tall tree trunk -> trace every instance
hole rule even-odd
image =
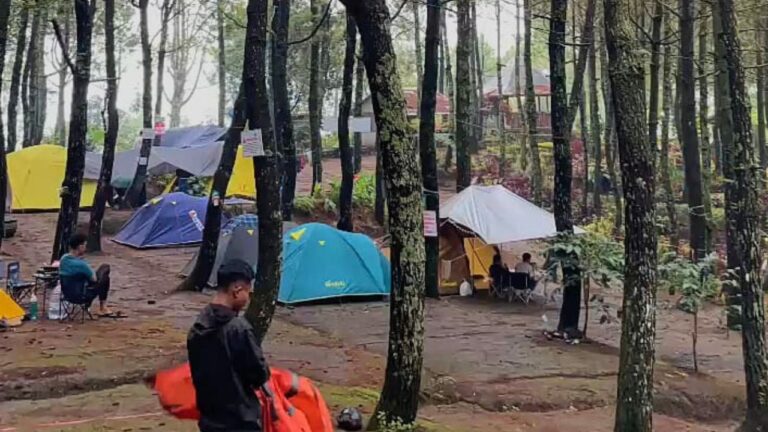
[[[54,130],[54,135],[59,145],[63,147],[66,146],[67,135],[66,130],[65,105],[66,100],[65,96],[68,74],[67,63],[63,59],[57,63],[58,70],[57,99],[57,111],[56,122]],[[71,21],[71,4],[65,1],[61,6],[60,14],[63,18],[63,38],[65,46],[70,47]]]
[[[382,158],[388,191],[389,223],[391,238],[391,256],[392,270],[389,344],[385,380],[376,411],[390,420],[397,418],[406,423],[414,423],[417,414],[423,357],[424,313],[424,272],[425,262],[421,205],[422,185],[420,180],[416,144],[408,132],[404,98],[397,70],[395,53],[389,29],[389,13],[385,0],[360,1],[342,0],[357,23],[363,45],[365,62],[371,93],[377,95],[372,102],[379,133]],[[376,428],[375,416],[368,429]]]
[[[698,134],[696,123],[696,104],[694,70],[694,0],[680,0],[681,9],[680,18],[680,96],[681,104],[680,108],[681,138],[683,150],[684,167],[689,211],[690,231],[690,246],[696,259],[704,257],[707,253],[707,231],[706,218],[704,210],[701,167]]]
[[[698,62],[699,100],[698,125],[700,132],[700,144],[702,190],[702,197],[707,228],[707,251],[712,250],[713,244],[712,204],[711,200],[712,166],[712,150],[709,129],[709,107],[708,103],[709,95],[708,67],[710,54],[708,46],[708,2],[701,1],[698,12],[700,18],[698,37]]]
[[[320,132],[321,124],[321,110],[322,100],[320,87],[322,86],[320,74],[320,42],[317,36],[310,41],[311,46],[310,51],[310,67],[309,90],[308,105],[309,113],[310,135],[312,158],[312,186],[311,193],[314,193],[316,186],[322,183],[322,140]],[[310,0],[310,7],[312,15],[312,21],[314,25],[318,25],[321,18],[319,12],[317,0]]]
[[[216,9],[217,35],[218,73],[217,72],[218,88],[218,121],[217,123],[219,127],[224,127],[225,123],[226,93],[226,65],[227,61],[226,57],[224,15],[223,11],[224,5],[224,0],[217,0]]]
[[[96,7],[96,0],[74,0],[76,26],[76,53],[74,57],[73,82],[73,90],[66,165],[61,194],[61,206],[59,212],[51,259],[53,261],[57,260],[67,251],[67,241],[76,228],[80,204],[82,180],[84,175],[87,132],[87,116],[88,88],[90,80],[92,35],[94,18]]]
[[[155,118],[159,120],[163,115],[162,108],[164,93],[165,59],[167,54],[168,28],[172,13],[176,7],[177,0],[163,0],[160,10],[160,36],[157,54],[157,67],[155,108],[154,112]],[[179,14],[186,13],[182,10],[175,13]],[[174,46],[174,50],[178,50],[179,46]],[[182,5],[180,9],[184,9]]]
[[[722,36],[723,32],[720,6],[715,2],[712,9],[713,15],[713,28],[717,74],[715,78],[716,85],[715,100],[717,108],[716,118],[719,142],[721,142],[723,182],[725,201],[727,271],[724,278],[723,289],[726,295],[727,313],[727,324],[729,328],[739,330],[742,321],[741,300],[741,292],[738,288],[738,281],[735,277],[741,267],[742,260],[737,245],[737,239],[739,235],[736,222],[736,208],[728,203],[735,202],[734,193],[735,174],[734,143],[734,127],[732,111],[731,90],[729,84],[728,60],[726,54],[726,48]]]
[[[104,23],[106,66],[107,79],[106,106],[105,134],[101,169],[90,217],[87,248],[91,252],[101,251],[101,242],[102,222],[105,211],[106,204],[112,193],[111,183],[114,158],[118,135],[119,121],[117,106],[118,85],[117,78],[117,71],[115,55],[115,0],[105,0]]]
[[[766,127],[765,96],[766,69],[764,65],[765,60],[764,55],[764,49],[768,49],[768,47],[764,47],[763,43],[765,43],[763,35],[766,30],[760,28],[765,21],[765,17],[757,16],[755,19],[755,47],[755,61],[758,66],[755,70],[756,80],[757,135],[757,144],[759,157],[761,168],[765,169],[768,168],[768,149],[766,146]],[[701,27],[706,28],[706,26]]]
[[[142,101],[142,122],[144,130],[153,128],[152,119],[152,63],[151,44],[149,36],[147,10],[149,0],[139,0],[140,22],[140,37],[142,56],[143,84]],[[151,152],[152,145],[154,140],[149,136],[142,135],[142,139],[136,171],[131,185],[126,193],[125,201],[133,207],[137,207],[143,204],[145,192],[145,183],[147,175],[147,166]]]
[[[356,61],[355,74],[355,82],[354,105],[353,112],[355,117],[362,117],[363,95],[364,88],[365,70],[362,60],[362,51],[359,49]],[[362,134],[359,132],[354,132],[354,173],[357,174],[361,172],[362,166],[362,155],[363,151],[362,146]]]
[[[661,0],[654,0],[654,7],[652,21],[651,39],[650,76],[650,88],[648,122],[648,138],[651,150],[654,156],[654,165],[656,162],[656,156],[658,153],[658,139],[657,135],[659,118],[659,100],[660,80],[662,37],[662,29],[664,17],[664,6]]]
[[[42,8],[35,2],[30,33],[30,40],[27,49],[26,61],[24,65],[21,94],[22,110],[24,115],[23,120],[23,130],[22,147],[25,148],[33,145],[32,140],[32,131],[35,118],[34,105],[29,102],[34,100],[36,68],[37,64],[36,59],[36,50],[39,44],[38,40],[40,32]]]
[[[386,194],[385,176],[380,143],[380,136],[377,130],[375,149],[376,159],[375,178],[374,216],[377,223],[386,228]]]
[[[26,36],[29,17],[29,8],[21,4],[14,58],[14,62],[11,75],[11,81],[9,93],[8,112],[8,136],[6,148],[7,153],[16,150],[17,138],[17,112],[19,99],[19,95],[22,78],[22,72],[24,60],[24,54],[26,46]]]
[[[27,69],[25,70],[27,85],[26,109],[24,113],[25,137],[24,146],[39,145],[42,141],[47,108],[47,91],[45,71],[45,47],[46,25],[48,13],[47,7],[37,2],[33,22],[30,43],[27,55]]]
[[[747,395],[747,412],[743,431],[768,431],[768,350],[766,346],[765,313],[764,295],[761,283],[761,256],[759,230],[760,209],[758,196],[761,176],[755,162],[755,151],[752,136],[751,109],[746,88],[746,80],[736,19],[732,0],[718,0],[722,31],[718,36],[724,48],[731,102],[731,110],[733,122],[733,171],[735,183],[728,198],[727,206],[731,208],[737,232],[735,247],[741,259],[737,274],[742,296],[742,343]]]
[[[667,44],[664,49],[664,55],[662,76],[663,88],[662,106],[661,145],[659,156],[659,165],[660,179],[662,187],[667,218],[667,231],[670,242],[676,250],[679,242],[677,216],[675,201],[675,196],[673,192],[670,173],[670,124],[672,120],[673,91],[672,86],[672,65],[674,57],[674,48],[672,44]],[[664,39],[670,38],[673,32],[669,13],[666,13],[664,19]]]
[[[596,51],[598,48],[598,43],[593,43],[593,46],[589,53],[588,66],[590,79],[589,83],[590,121],[591,142],[594,155],[593,188],[593,208],[595,216],[599,219],[602,215],[602,191],[600,187],[602,176],[602,154],[601,133],[602,129],[600,117],[599,99],[598,92],[598,80],[596,60]]]
[[[2,116],[0,116],[0,204],[0,226],[4,227],[6,205],[8,176],[7,171],[6,155],[4,150],[5,146],[5,140],[3,128]],[[11,1],[0,3],[0,77],[4,76],[6,50],[7,44]],[[2,242],[4,235],[0,235],[0,249],[2,246]],[[0,80],[0,96],[2,93],[2,83]],[[5,234],[3,229],[0,234]]]
[[[446,19],[446,11],[444,8],[440,10],[442,14],[440,23],[441,29],[441,37],[442,45],[445,46],[445,57],[444,61],[445,71],[446,94],[451,103],[451,108],[452,114],[455,113],[456,106],[455,93],[455,84],[452,67],[451,58],[451,48],[448,42]],[[455,118],[451,114],[451,120],[455,131],[456,125]]]
[[[273,4],[274,12],[272,22],[272,84],[275,126],[275,139],[284,156],[282,190],[282,205],[283,219],[292,221],[293,205],[296,187],[297,165],[297,155],[293,132],[293,126],[288,87],[287,67],[290,14],[290,0],[275,0]]]
[[[477,28],[477,21],[476,2],[472,1],[470,7],[470,21],[472,40],[471,50],[474,63],[474,69],[472,69],[473,77],[474,121],[475,127],[472,129],[474,138],[471,142],[472,146],[469,151],[474,155],[478,152],[484,137],[484,118],[481,111],[484,103],[483,86],[483,60],[481,57],[479,35]]]
[[[233,109],[233,114],[229,128],[225,137],[221,158],[213,179],[212,186],[208,201],[202,241],[198,253],[195,265],[191,273],[182,283],[178,289],[183,290],[192,290],[201,291],[206,287],[213,269],[217,252],[220,233],[222,212],[221,202],[226,193],[235,163],[238,147],[241,141],[241,132],[245,127],[246,119],[245,95],[241,84]]]
[[[420,6],[420,2],[411,2],[414,22],[414,45],[416,61],[417,105],[419,105],[422,89],[422,82],[424,73],[423,68],[423,64],[421,30],[421,19],[419,10]]]
[[[516,20],[514,72],[515,84],[515,96],[518,114],[521,121],[520,128],[523,132],[525,130],[526,118],[523,103],[520,76],[521,66],[520,62],[521,56],[521,39],[522,17],[521,0],[515,0],[516,12]],[[528,165],[528,151],[527,138],[524,133],[518,140],[520,147],[520,167],[523,172],[527,171]]]
[[[445,95],[445,63],[446,51],[450,48],[445,45],[443,40],[442,31],[442,21],[444,18],[444,13],[441,13],[440,17],[440,21],[438,24],[438,38],[439,42],[438,53],[438,71],[437,92]]]
[[[615,432],[649,432],[653,430],[652,413],[655,328],[657,252],[657,240],[654,211],[655,199],[654,154],[647,136],[644,85],[644,64],[638,39],[633,35],[634,28],[629,8],[629,0],[605,0],[605,26],[610,68],[610,76],[624,190],[626,218],[624,288],[622,331],[615,424]]]
[[[280,182],[279,157],[275,142],[266,83],[266,68],[265,61],[267,46],[267,2],[256,0],[249,0],[247,9],[248,23],[246,33],[244,64],[244,90],[248,123],[250,129],[260,129],[266,155],[253,158],[257,197],[257,212],[259,219],[259,253],[255,286],[259,288],[251,295],[251,300],[245,316],[253,326],[258,339],[263,340],[270,325],[275,308],[279,288],[282,259],[282,224],[280,200]]]
[[[502,72],[503,66],[501,60],[502,55],[501,50],[501,0],[496,0],[495,3],[497,17],[496,18],[496,42],[497,46],[496,53],[496,60],[497,96],[495,109],[496,113],[496,128],[499,145],[500,158],[499,161],[499,177],[503,179],[505,174],[506,156],[506,146],[504,132],[504,117],[505,113],[504,107]]]
[[[593,25],[590,25],[587,29],[587,20],[593,20],[596,0],[590,0],[588,7],[589,11],[585,15],[585,27],[581,34],[581,46],[578,58],[576,47],[579,42],[576,36],[575,30],[577,26],[577,12],[575,7],[572,13],[572,40],[574,45],[572,51],[574,67],[577,68],[574,72],[575,76],[582,76],[580,84],[580,88],[577,93],[572,93],[570,98],[578,97],[578,111],[579,117],[580,137],[582,142],[584,171],[582,179],[582,217],[586,220],[589,216],[589,207],[588,203],[589,193],[589,143],[588,139],[589,133],[586,116],[586,110],[585,95],[583,83],[583,78],[585,75],[585,69],[577,70],[580,65],[579,60],[583,62],[584,68],[586,68],[589,52],[593,52],[590,45],[593,43],[591,34]],[[592,13],[591,17],[587,14]]]
[[[524,64],[526,81],[525,118],[527,122],[526,133],[528,141],[528,150],[530,151],[531,173],[532,184],[534,203],[541,206],[543,202],[543,179],[537,139],[538,130],[537,128],[538,116],[537,112],[535,90],[533,82],[532,53],[532,11],[531,0],[524,0],[524,20],[525,24],[524,43]]]
[[[569,140],[570,134],[570,125],[574,116],[570,114],[566,91],[565,50],[566,38],[567,0],[551,0],[549,39],[549,53],[552,102],[552,128],[555,172],[553,197],[555,222],[558,233],[573,234],[572,204],[571,202],[572,160]],[[572,256],[563,263],[563,301],[557,330],[563,332],[578,329],[581,301],[581,278],[576,257]]]
[[[419,142],[421,166],[421,175],[424,192],[425,210],[435,212],[436,220],[439,220],[439,192],[435,135],[435,119],[438,71],[438,48],[440,40],[440,30],[441,4],[440,0],[430,0],[427,4],[427,22],[426,26],[424,69],[420,114]],[[438,273],[439,251],[439,237],[426,237],[424,242],[426,255],[425,278],[425,294],[432,298],[439,298],[439,277]]]
[[[344,231],[353,232],[353,222],[352,208],[354,173],[354,164],[352,148],[350,144],[349,119],[351,110],[353,77],[355,65],[356,45],[357,35],[354,18],[347,12],[346,29],[346,45],[343,70],[341,101],[339,105],[338,128],[339,151],[342,176],[340,194],[339,217],[337,228]],[[418,14],[417,8],[413,13]]]
[[[621,232],[623,224],[623,216],[621,192],[621,187],[617,173],[615,161],[616,141],[614,110],[613,100],[610,83],[610,79],[602,79],[602,89],[604,101],[606,121],[603,140],[605,147],[605,160],[609,178],[613,189],[614,207],[614,234],[618,236]],[[603,45],[600,50],[601,77],[609,77],[607,53],[607,48],[605,42],[605,38],[603,38]]]
[[[471,185],[471,151],[474,139],[472,95],[474,90],[471,83],[471,77],[472,71],[470,66],[472,53],[472,34],[470,18],[470,0],[457,0],[457,11],[458,29],[456,55],[456,112],[455,116],[456,130],[456,161],[457,165],[456,188],[458,192]]]

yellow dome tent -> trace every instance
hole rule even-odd
[[[243,156],[243,147],[239,145],[234,166],[227,190],[226,197],[254,198],[256,195],[254,171],[253,162],[252,158]],[[178,179],[174,177],[166,186],[164,193],[170,193],[175,189]],[[209,193],[212,186],[213,179],[212,177],[207,180],[207,185],[206,192]]]
[[[68,151],[63,147],[55,145],[37,145],[7,154],[8,177],[12,202],[12,209],[17,211],[32,210],[48,210],[59,209],[61,200],[59,193],[64,176]],[[92,204],[96,189],[96,181],[84,179],[81,194],[81,207],[88,207]]]

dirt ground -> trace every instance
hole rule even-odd
[[[179,281],[177,274],[194,253],[194,248],[137,251],[105,240],[103,254],[89,257],[94,266],[108,261],[113,267],[113,302],[128,317],[120,319],[102,319],[81,324],[37,321],[0,334],[0,431],[195,431],[195,424],[164,416],[153,393],[142,384],[143,378],[159,369],[185,360],[185,332],[208,297],[203,293],[173,292]],[[490,298],[447,298],[427,303],[423,407],[420,412],[421,424],[428,431],[599,432],[613,430],[613,407],[618,358],[619,323],[600,325],[594,312],[589,326],[592,342],[573,346],[545,340],[541,331],[556,324],[557,312],[555,305],[505,303]],[[270,362],[299,372],[317,381],[332,410],[357,405],[367,414],[373,409],[383,377],[386,356],[389,309],[387,303],[377,302],[279,308],[264,347]],[[724,331],[719,310],[711,306],[700,317],[699,351],[700,373],[692,373],[690,349],[691,317],[673,308],[674,300],[662,296],[658,313],[655,431],[732,431],[743,411],[740,335]],[[55,214],[20,214],[18,236],[3,243],[3,259],[19,260],[27,277],[48,258],[55,221]],[[337,163],[326,163],[327,178],[338,175]],[[618,305],[620,292],[605,292],[608,301]],[[305,171],[299,179],[300,191],[309,191]],[[372,158],[365,158],[364,168],[372,168]],[[125,214],[108,214],[111,219],[125,218]]]

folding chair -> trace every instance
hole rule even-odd
[[[510,274],[510,284],[512,288],[509,294],[509,301],[518,300],[527,305],[530,301],[533,289],[532,280],[528,273],[514,272]]]
[[[60,276],[61,291],[60,302],[60,312],[59,316],[61,321],[74,321],[79,315],[81,324],[85,321],[86,317],[91,320],[94,319],[88,308],[91,302],[86,298],[86,292],[88,285],[88,280],[82,276],[70,277]]]
[[[35,288],[35,282],[21,281],[21,266],[19,262],[16,261],[8,263],[6,273],[6,291],[16,303],[21,303],[23,299],[31,295]]]

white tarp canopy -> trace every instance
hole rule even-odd
[[[461,226],[472,231],[488,244],[500,244],[551,237],[557,234],[554,215],[510,191],[501,185],[487,186],[474,185],[469,187],[445,202],[440,208],[440,218]],[[585,233],[581,228],[575,227],[575,233]]]
[[[152,147],[148,164],[148,172],[153,175],[161,175],[175,172],[177,168],[188,172],[195,176],[206,177],[213,176],[218,166],[223,146],[222,141],[206,146],[184,148],[166,147]],[[133,179],[139,158],[139,148],[116,153],[113,168],[113,179]],[[98,157],[98,169],[101,164],[101,155],[95,154],[91,157],[93,161]]]

